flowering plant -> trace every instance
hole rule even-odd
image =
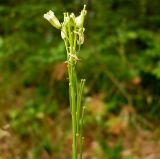
[[[82,152],[84,139],[83,134],[83,121],[85,106],[82,106],[82,96],[84,87],[85,79],[81,79],[79,83],[77,79],[76,68],[77,61],[80,59],[77,56],[80,50],[81,46],[84,42],[84,32],[85,30],[83,26],[84,24],[85,17],[87,12],[86,9],[86,5],[84,5],[84,7],[79,16],[77,17],[73,14],[75,13],[68,14],[70,13],[64,13],[64,19],[63,23],[60,23],[56,16],[54,14],[51,10],[45,14],[44,13],[44,18],[50,22],[54,27],[61,30],[61,36],[64,41],[66,49],[67,54],[67,58],[69,81],[69,89],[70,103],[70,107],[72,119],[72,134],[73,138],[72,149],[72,158],[75,159],[82,159]],[[78,147],[79,144],[79,148]],[[79,149],[79,153],[78,152]]]

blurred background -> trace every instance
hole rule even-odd
[[[23,1],[19,0],[0,0],[0,159],[71,159],[71,144],[72,140],[71,127],[71,119],[69,110],[68,91],[68,83],[66,65],[66,54],[64,44],[60,36],[59,31],[55,29],[43,18],[43,14],[49,10],[53,10],[62,23],[64,11],[75,12],[77,16],[86,2],[88,12],[85,24],[85,42],[79,55],[80,60],[77,67],[79,78],[86,78],[86,83],[83,102],[86,106],[84,134],[85,138],[84,153],[84,159],[160,159],[160,129],[159,125],[160,119],[160,8],[160,0],[88,0],[84,1],[80,0],[27,0]]]

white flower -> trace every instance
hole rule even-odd
[[[77,17],[76,18],[76,26],[79,27],[81,26],[81,15]]]
[[[86,5],[84,5],[84,7],[79,16],[77,17],[76,18],[76,25],[78,28],[82,28],[83,26],[84,20],[87,13],[86,9]]]
[[[77,33],[78,35],[78,40],[77,41],[78,45],[82,45],[84,42],[84,34],[85,28],[80,28]]]
[[[67,36],[67,31],[65,22],[62,23],[61,31],[61,35],[62,39],[65,39]]]
[[[55,15],[54,16],[54,11],[53,13],[50,9],[50,11],[45,14],[44,13],[44,18],[50,22],[55,28],[60,29],[61,27],[61,25],[59,21]]]

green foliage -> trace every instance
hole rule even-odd
[[[101,145],[105,153],[106,157],[107,158],[111,159],[115,159],[120,158],[120,153],[122,149],[122,139],[118,139],[117,143],[112,147],[110,147],[104,142],[101,143]]]
[[[124,105],[132,105],[139,114],[142,114],[156,121],[159,119],[160,115],[160,56],[160,12],[159,8],[160,4],[160,0],[155,0],[151,2],[148,0],[103,0],[99,1],[95,0],[89,1],[86,0],[88,13],[85,25],[86,30],[85,45],[78,57],[84,61],[78,64],[78,76],[85,78],[87,82],[85,90],[86,96],[91,96],[99,93],[104,92],[104,102],[109,111],[118,113]],[[23,136],[24,133],[34,134],[32,130],[35,129],[37,133],[42,124],[40,118],[36,118],[39,113],[45,114],[54,118],[63,106],[68,107],[68,95],[66,92],[67,79],[66,75],[61,81],[57,81],[53,74],[53,69],[56,63],[65,61],[66,57],[65,52],[65,47],[59,36],[59,32],[51,27],[43,18],[43,14],[51,8],[62,23],[63,16],[60,13],[67,11],[74,11],[78,14],[83,5],[81,0],[42,1],[34,0],[19,1],[15,0],[0,1],[0,109],[7,111],[7,118],[16,131]],[[44,146],[50,151],[52,148],[46,139]],[[44,138],[39,134],[41,139]],[[2,116],[0,119],[6,118]]]

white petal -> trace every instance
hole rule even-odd
[[[81,23],[81,16],[77,16],[79,17],[76,17],[76,23],[78,27]]]
[[[48,13],[52,18],[54,16],[54,12],[50,10]]]
[[[51,18],[48,14],[44,14],[44,18],[48,20],[48,22]]]

